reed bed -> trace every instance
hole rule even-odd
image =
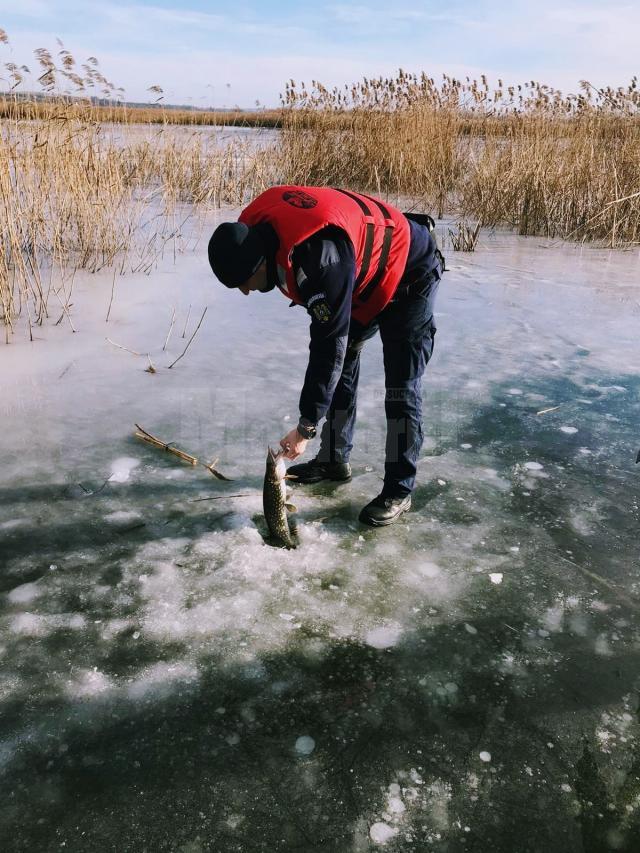
[[[113,267],[115,275],[133,271],[150,272],[168,244],[176,245],[184,237],[186,221],[197,213],[225,204],[238,205],[276,181],[275,155],[268,145],[257,147],[240,138],[221,147],[195,130],[165,126],[140,134],[140,126],[128,125],[115,132],[101,121],[102,112],[89,101],[55,94],[61,77],[89,90],[89,84],[104,86],[103,95],[111,91],[111,84],[99,73],[96,61],[84,65],[83,76],[76,73],[74,59],[62,48],[56,62],[48,51],[37,51],[42,83],[48,94],[46,102],[33,100],[31,114],[24,99],[5,95],[5,114],[0,126],[0,316],[8,342],[18,317],[24,319],[30,334],[48,318],[73,325],[70,308],[74,278],[78,269],[94,272]],[[23,73],[10,62],[4,65],[17,86]],[[1,30],[0,42],[7,38]]]
[[[290,81],[284,94],[283,151],[288,179],[293,183],[343,184],[393,197],[415,197],[440,217],[449,212],[487,225],[511,227],[520,234],[602,241],[613,247],[640,242],[640,98],[635,77],[627,88],[596,89],[584,80],[577,95],[566,95],[534,81],[518,86],[491,88],[487,79],[461,81],[445,76],[439,86],[432,78],[400,72],[395,79],[377,79],[330,91],[315,81],[309,90]]]
[[[206,146],[200,137],[125,143],[106,136],[91,117],[65,116],[62,106],[59,122],[16,121],[0,131],[0,318],[4,321],[7,340],[17,315],[25,317],[32,336],[34,327],[55,313],[59,320],[70,319],[69,308],[74,277],[79,268],[93,273],[114,266],[118,272],[150,271],[169,242],[181,239],[186,221],[198,210],[228,204],[239,205],[275,181],[268,150],[253,150],[248,142],[236,141],[221,149]]]
[[[41,96],[18,95],[30,69],[8,62],[4,64],[9,87],[0,103],[0,314],[7,342],[19,317],[24,319],[29,331],[49,318],[72,325],[71,296],[76,270],[151,271],[167,245],[179,246],[188,219],[222,205],[241,205],[274,183],[340,185],[377,193],[392,200],[412,198],[418,208],[487,226],[506,226],[520,233],[601,241],[613,247],[640,243],[640,98],[635,77],[627,88],[596,90],[584,81],[578,94],[566,96],[534,81],[515,87],[444,77],[442,82],[400,71],[395,79],[378,78],[331,91],[315,81],[310,89],[288,82],[279,111],[256,111],[250,121],[281,126],[277,139],[260,144],[240,138],[220,146],[213,131],[175,126],[220,121],[221,113],[200,114],[161,107],[162,89],[153,85],[149,91],[157,103],[141,110],[117,102],[123,95],[102,74],[93,56],[80,66],[61,44],[58,52],[36,51]],[[96,96],[112,105],[95,104]],[[8,39],[0,29],[0,44]]]
[[[238,109],[197,109],[174,107],[165,107],[160,104],[150,105],[132,105],[117,101],[110,103],[102,103],[98,101],[91,103],[92,115],[95,121],[102,123],[159,125],[206,126],[277,128],[281,126],[283,110],[277,109],[242,110]],[[59,99],[51,98],[42,99],[31,96],[3,96],[0,92],[0,120],[17,118],[46,121],[55,118],[58,111]],[[86,109],[86,100],[69,96],[66,99],[67,109],[82,112]]]

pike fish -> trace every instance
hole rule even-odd
[[[275,452],[269,447],[266,463],[266,468],[263,489],[263,505],[265,518],[273,544],[290,549],[295,549],[297,545],[295,530],[291,529],[287,515],[287,511],[295,512],[295,507],[287,502],[286,487],[286,468],[282,451]]]

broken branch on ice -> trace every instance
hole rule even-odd
[[[134,436],[157,448],[165,451],[194,466],[199,465],[205,468],[215,477],[220,480],[227,481],[232,481],[214,467],[217,462],[217,458],[210,463],[202,462],[196,457],[174,446],[173,442],[166,442],[146,430],[137,423],[135,425],[136,431]]]

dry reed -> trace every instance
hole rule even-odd
[[[0,128],[0,314],[7,342],[18,318],[23,318],[30,333],[53,314],[72,325],[70,307],[74,277],[78,269],[94,272],[113,267],[112,301],[115,290],[115,275],[131,271],[150,272],[168,244],[180,246],[185,224],[197,209],[244,202],[276,181],[274,152],[267,146],[257,148],[241,138],[220,148],[194,128],[193,132],[165,125],[142,139],[139,127],[127,126],[118,131],[102,123],[105,111],[87,99],[54,94],[67,82],[85,94],[97,88],[105,98],[117,93],[98,69],[97,59],[91,57],[78,73],[74,59],[62,46],[55,59],[46,49],[35,52],[46,100],[18,98],[15,92],[4,95]],[[14,89],[21,84],[28,69],[5,62],[5,69]],[[0,29],[0,43],[8,40]],[[120,106],[122,121],[127,108]]]
[[[182,125],[195,127],[214,126],[257,128],[279,128],[282,122],[282,109],[245,110],[217,109],[193,109],[155,105],[133,105],[116,102],[110,103],[102,103],[93,101],[90,105],[93,117],[96,122],[106,124]],[[55,98],[37,99],[33,95],[21,97],[0,94],[0,120],[11,118],[46,121],[57,118],[58,110],[58,102]],[[66,97],[67,109],[75,109],[79,112],[85,111],[87,106],[86,100],[74,97]]]
[[[396,79],[376,79],[330,91],[316,81],[309,90],[290,81],[284,93],[283,150],[287,179],[292,183],[342,184],[391,196],[418,198],[440,217],[446,212],[474,219],[484,225],[504,225],[521,233],[607,242],[610,247],[640,242],[640,98],[635,77],[627,88],[596,89],[582,80],[579,94],[566,96],[533,80],[525,85],[491,88],[488,79],[459,81],[444,75],[441,85],[425,75],[416,76],[400,71]]]
[[[476,247],[480,230],[480,223],[477,223],[475,227],[470,226],[467,222],[460,222],[455,225],[455,230],[448,229],[449,238],[454,251],[473,252]]]

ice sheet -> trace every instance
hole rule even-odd
[[[206,262],[206,234],[195,251],[164,261],[154,274],[119,279],[109,324],[105,323],[112,276],[77,277],[74,299],[75,335],[62,326],[46,325],[32,344],[19,335],[2,349],[0,532],[0,694],[3,782],[13,794],[0,799],[0,823],[16,849],[121,850],[124,837],[134,850],[311,850],[426,849],[511,851],[530,832],[540,850],[631,849],[639,831],[638,745],[639,469],[633,464],[639,446],[638,254],[557,244],[487,233],[474,255],[450,254],[438,306],[436,352],[424,381],[426,437],[412,512],[397,525],[377,532],[358,525],[358,509],[379,491],[383,469],[384,389],[379,340],[364,348],[352,484],[294,488],[301,542],[296,552],[270,548],[262,539],[261,490],[265,453],[295,422],[308,340],[306,315],[275,294],[244,297],[215,283]],[[235,481],[227,484],[133,438],[134,422],[219,467]],[[166,368],[181,352],[206,305],[205,321],[187,354],[172,370]],[[175,306],[177,319],[166,353],[162,350]],[[148,352],[158,373],[146,373]],[[143,355],[114,347],[106,337]]]

